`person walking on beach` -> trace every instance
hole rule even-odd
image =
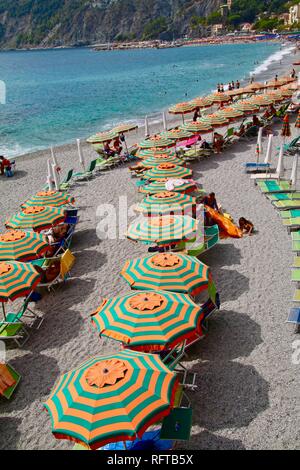
[[[231,82],[229,82],[228,87],[228,91],[232,91],[232,86]]]
[[[231,84],[232,86],[232,90],[236,89],[235,88],[235,84],[233,80]]]
[[[240,87],[240,83],[237,79],[236,84],[236,88],[239,89]]]
[[[217,85],[217,92],[220,93],[221,92],[221,88],[219,82]]]
[[[224,93],[224,86],[222,82],[221,85],[220,92],[223,93]]]
[[[278,80],[278,75],[276,74],[275,78],[275,82],[279,81]]]
[[[291,79],[292,77],[294,79],[296,75],[295,69],[292,69],[291,75]]]

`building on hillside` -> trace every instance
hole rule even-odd
[[[227,3],[220,6],[221,14],[223,17],[227,17],[232,7],[232,0],[227,0]]]
[[[279,15],[278,18],[279,20],[283,20],[285,26],[289,24],[289,20],[290,14],[288,13],[283,13]]]
[[[290,7],[289,12],[289,24],[291,25],[299,22],[300,20],[300,3],[296,5]]]
[[[223,24],[214,24],[213,26],[212,24],[211,30],[211,34],[214,36],[218,35],[224,32],[224,28]]]
[[[253,26],[253,24],[249,23],[242,23],[241,26],[241,31],[246,32],[250,32],[252,30]]]

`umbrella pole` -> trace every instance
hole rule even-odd
[[[2,310],[4,319],[6,322],[6,315],[4,303],[2,303]]]

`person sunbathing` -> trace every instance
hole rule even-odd
[[[103,145],[105,155],[108,157],[114,156],[115,152],[115,151],[111,149],[109,144],[110,144],[111,141],[108,141],[104,143],[104,147]]]
[[[245,234],[252,235],[254,230],[254,226],[252,222],[243,217],[242,216],[239,220],[239,226],[243,234]]]
[[[222,135],[216,132],[214,132],[213,143],[213,147],[216,151],[217,154],[221,153],[223,149],[224,141],[224,139]]]
[[[43,284],[47,284],[55,280],[58,276],[60,272],[60,264],[61,262],[59,258],[55,260],[45,269],[39,266],[35,266],[36,271],[41,275],[41,283]]]
[[[120,155],[122,151],[122,147],[119,137],[116,137],[113,143],[113,148],[118,155]]]
[[[244,123],[242,123],[239,129],[239,130],[234,132],[234,135],[238,137],[242,137],[245,133],[246,128],[245,127]]]

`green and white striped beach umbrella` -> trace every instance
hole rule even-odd
[[[192,170],[185,168],[181,166],[175,165],[172,163],[163,163],[154,167],[144,173],[144,178],[150,180],[156,180],[168,178],[175,178],[177,179],[188,178],[192,176]]]
[[[206,96],[206,98],[210,101],[215,104],[219,104],[224,103],[231,101],[232,98],[228,95],[225,93],[221,92],[217,92]]]
[[[196,204],[196,199],[190,196],[186,195],[182,193],[170,191],[165,190],[165,191],[152,195],[146,198],[140,203],[136,206],[136,211],[144,214],[153,216],[169,214],[174,213],[179,214],[185,211],[184,213],[191,212],[193,208]]]
[[[196,97],[189,102],[196,107],[203,108],[207,108],[212,106],[213,102],[212,100],[211,100],[207,97]]]
[[[184,340],[195,334],[198,326],[203,317],[203,310],[197,305],[192,300],[188,295],[158,290],[160,291],[143,291],[139,293],[135,292],[126,295],[104,300],[101,306],[91,316],[93,325],[97,328],[100,334],[122,342],[127,348],[149,352],[161,351],[172,348]]]
[[[0,261],[12,260],[17,261],[29,261],[35,259],[40,256],[49,248],[49,244],[43,236],[37,233],[31,231],[11,230],[4,233],[0,234]]]
[[[181,127],[177,128],[171,129],[165,132],[163,132],[160,134],[164,136],[167,138],[173,140],[181,140],[186,139],[192,136],[192,133]]]
[[[219,111],[218,110],[218,115],[225,118],[227,120],[231,121],[239,119],[243,117],[244,115],[242,111],[232,107],[226,107]]]
[[[189,121],[185,123],[182,127],[187,130],[193,133],[194,134],[198,134],[211,133],[213,130],[212,125],[211,127],[210,123],[201,121],[197,120],[199,121]]]
[[[99,133],[93,135],[87,139],[87,142],[93,144],[109,142],[109,141],[113,140],[118,137],[118,133],[112,130],[108,131]]]
[[[281,92],[276,90],[277,91],[271,91],[267,93],[266,92],[266,96],[270,99],[275,103],[278,103],[284,100],[285,99]]]
[[[145,431],[151,424],[159,421],[165,416],[169,414],[172,408],[178,384],[177,374],[165,366],[159,356],[127,350],[117,353],[93,358],[61,376],[55,386],[49,398],[44,405],[51,418],[52,432],[57,439],[65,439],[77,442],[91,449],[96,449],[112,442],[134,440],[141,437]]]
[[[146,194],[154,194],[166,191],[167,190],[166,185],[166,184],[169,180],[167,178],[155,181],[154,181],[147,185],[139,187],[139,192]],[[192,182],[188,181],[182,180],[182,184],[174,186],[172,190],[172,191],[176,192],[180,192],[186,194],[190,193],[196,190],[196,184]]]
[[[158,135],[154,135],[146,139],[139,143],[139,147],[142,149],[163,148],[167,147],[171,147],[175,145],[173,140],[169,139],[168,139],[160,134]]]
[[[266,94],[258,94],[260,95],[256,95],[249,100],[251,102],[253,102],[253,104],[258,105],[261,107],[263,107],[271,105],[273,102],[273,100],[269,98]]]
[[[168,245],[178,243],[184,240],[189,240],[195,238],[197,227],[197,221],[189,216],[183,216],[176,215],[172,216],[152,217],[142,217],[138,220],[132,223],[129,227],[126,235],[129,239],[147,244],[155,243],[158,245]]]
[[[210,114],[203,117],[199,118],[199,122],[200,122],[212,127],[212,128],[221,127],[228,125],[229,122],[230,121],[223,116],[218,113],[213,113],[215,114]]]
[[[31,263],[22,263],[14,261],[7,261],[3,262],[0,262],[0,302],[5,303],[9,300],[13,301],[18,298],[27,296],[37,285],[40,281],[41,277]]]
[[[113,128],[112,131],[117,133],[120,134],[125,133],[138,129],[138,125],[134,123],[121,123]]]
[[[73,197],[63,192],[55,191],[41,191],[29,199],[21,205],[22,208],[27,207],[37,206],[41,206],[60,207],[68,204],[72,204],[76,201]]]
[[[65,212],[63,209],[50,207],[46,206],[30,206],[25,208],[20,212],[14,215],[7,220],[5,224],[6,228],[19,229],[32,229],[35,231],[40,231],[44,229],[50,228],[51,226],[59,224],[65,220]]]
[[[207,289],[211,278],[209,268],[195,257],[177,253],[161,253],[144,257],[126,261],[121,273],[121,275],[133,290],[163,290],[177,292],[194,296]]]

